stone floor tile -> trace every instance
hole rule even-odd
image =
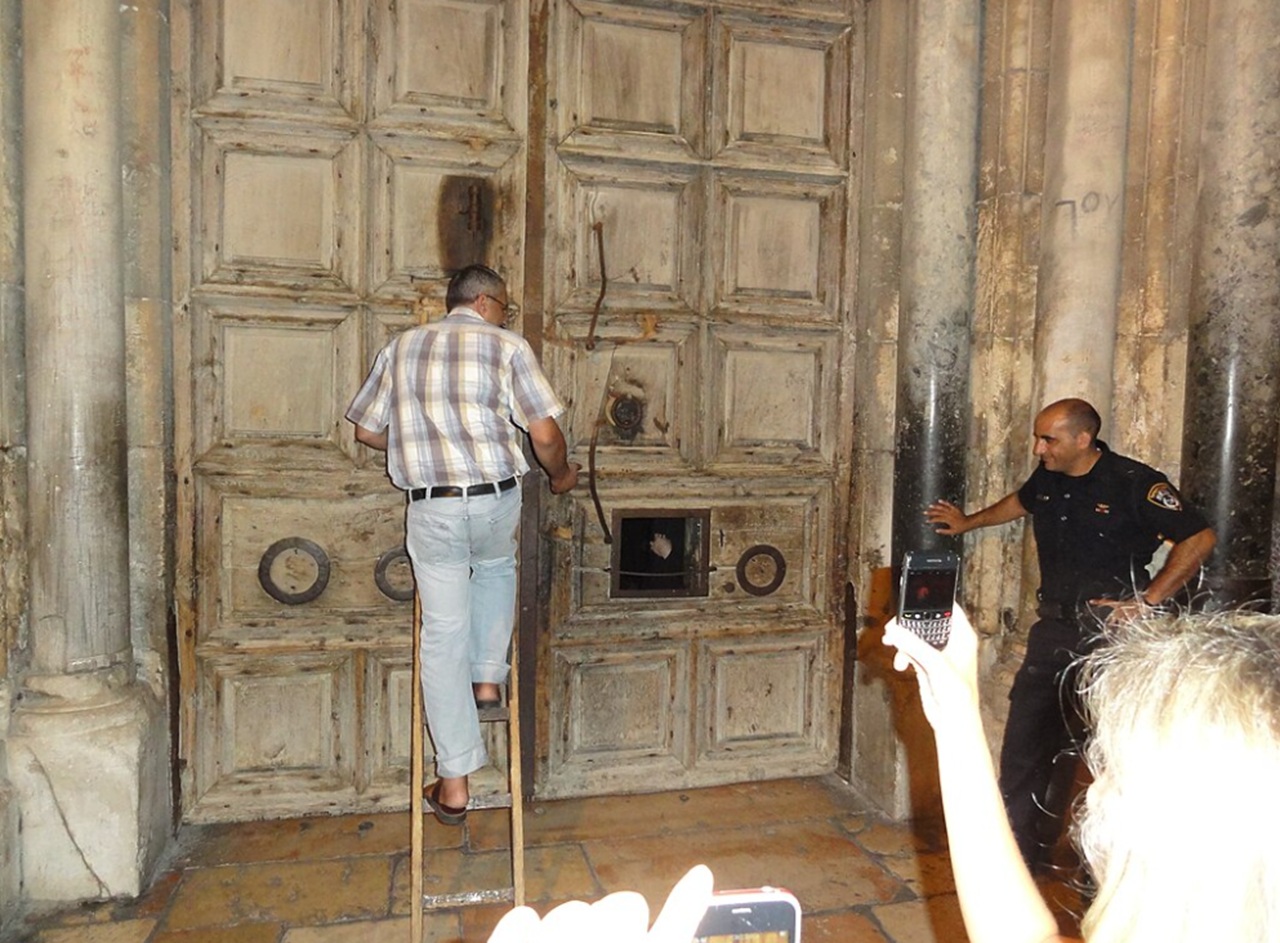
[[[276,943],[280,940],[283,929],[279,923],[243,923],[231,926],[222,926],[172,932],[161,932],[154,936],[148,943]]]
[[[885,937],[876,923],[863,913],[852,911],[845,911],[836,913],[817,915],[802,915],[801,937],[804,943],[885,943]]]
[[[406,943],[410,938],[410,921],[408,917],[397,917],[383,920],[350,922],[317,927],[292,928],[285,931],[279,943]],[[424,914],[424,943],[461,943],[464,939],[459,915],[454,912]]]
[[[461,912],[461,918],[463,930],[459,943],[481,943],[487,941],[497,923],[511,907],[503,905],[467,908]],[[547,912],[541,904],[536,907],[540,914]]]
[[[376,921],[360,921],[314,927],[287,928],[279,943],[406,943],[410,936],[410,923],[408,918],[392,918]],[[433,936],[430,929],[424,925],[424,938],[433,942],[449,937]],[[449,929],[456,934],[456,917]]]
[[[165,930],[179,930],[256,921],[277,921],[293,925],[331,923],[348,919],[366,919],[388,915],[391,883],[391,859],[382,855],[335,860],[274,863],[199,869],[190,872],[176,893],[165,922]]]
[[[888,943],[967,943],[968,937],[964,929],[957,898],[953,895],[942,895],[924,900],[915,900],[874,907],[871,913],[885,931]]]
[[[185,867],[297,860],[313,860],[371,854],[392,854],[409,848],[411,839],[409,812],[401,812],[223,824],[187,827],[181,834],[178,862]],[[432,847],[455,847],[461,840],[460,830],[443,826],[428,814],[424,828],[424,843]]]
[[[145,943],[156,925],[155,919],[139,919],[116,922],[46,928],[38,932],[35,938],[35,943]]]
[[[464,846],[471,851],[491,851],[509,848],[511,843],[511,814],[508,808],[468,812],[465,830],[466,834]]]
[[[526,899],[530,904],[571,899],[593,899],[603,895],[579,846],[568,844],[526,849],[525,864]],[[446,848],[424,862],[424,893],[429,894],[447,894],[478,890],[510,887],[512,883],[510,857],[506,851],[469,853]],[[406,914],[409,910],[409,884],[411,869],[409,856],[396,860],[392,896],[392,914]]]
[[[155,878],[149,888],[131,906],[132,916],[139,917],[159,916],[167,909],[184,876],[182,871],[175,868],[166,871]]]
[[[924,852],[900,857],[884,856],[880,858],[880,864],[905,883],[915,897],[927,897],[955,892],[954,876],[948,852]]]
[[[874,813],[844,813],[835,817],[835,821],[843,828],[851,834],[859,834],[880,821],[880,817]]]
[[[894,900],[904,892],[904,886],[863,853],[841,829],[828,821],[790,823],[752,828],[707,828],[679,835],[678,841],[667,835],[621,842],[591,841],[583,843],[592,867],[606,890],[632,889],[642,892],[654,908],[659,907],[674,882],[696,863],[707,863],[715,875],[717,887],[723,889],[771,884],[788,888],[800,899],[803,909],[830,910]]]
[[[921,852],[945,850],[945,840],[932,828],[911,823],[899,823],[881,819],[871,823],[857,833],[857,843],[872,854],[905,857]]]
[[[526,900],[532,905],[575,899],[596,899],[606,893],[594,875],[582,847],[576,844],[526,848],[525,868]],[[500,853],[499,857],[506,858],[506,853]]]

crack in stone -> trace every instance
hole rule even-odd
[[[32,751],[31,758],[38,772],[48,785],[49,791],[59,818],[68,837],[86,869],[96,883],[102,896],[109,899],[112,895],[109,888],[94,869],[76,838],[67,818],[51,777],[37,755]]]

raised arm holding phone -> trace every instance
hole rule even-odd
[[[884,643],[897,649],[893,663],[897,671],[915,667],[925,713],[935,733],[942,796],[958,897],[972,943],[1041,943],[1061,940],[1054,918],[1039,893],[1019,851],[1005,813],[979,711],[977,672],[977,638],[966,615],[958,605],[952,612],[950,638],[940,651],[894,618],[885,628]]]
[[[1097,882],[1097,895],[1081,923],[1087,943],[1263,943],[1280,939],[1280,805],[1273,794],[1280,779],[1280,617],[1243,612],[1172,616],[1148,610],[1109,623],[1105,643],[1085,659],[1080,675],[1093,733],[1086,752],[1093,776],[1077,829],[1077,843]],[[885,628],[884,643],[896,648],[895,668],[915,668],[926,716],[934,729],[950,850],[957,892],[970,943],[1056,943],[1063,940],[1019,853],[1003,810],[979,713],[976,664],[977,638],[965,613],[956,607],[949,643],[940,652],[893,620]]]

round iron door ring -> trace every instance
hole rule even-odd
[[[738,582],[744,591],[754,596],[767,596],[776,591],[782,584],[786,571],[786,562],[781,552],[771,545],[758,544],[746,549],[737,561],[736,572]],[[752,579],[754,570],[758,570],[764,565],[761,556],[772,562],[773,570],[773,578],[766,582],[757,582]]]
[[[374,576],[376,585],[383,594],[394,601],[401,602],[413,601],[414,595],[414,585],[411,579],[408,587],[398,587],[391,582],[388,574],[391,567],[402,562],[411,566],[409,557],[406,550],[402,547],[393,547],[382,554],[376,562]]]
[[[274,542],[264,553],[258,566],[258,578],[263,589],[274,599],[287,605],[298,605],[312,601],[320,596],[326,588],[330,575],[330,561],[325,552],[318,544],[303,537],[289,537]],[[273,567],[284,556],[284,565],[288,566],[300,555],[309,559],[314,567],[314,573],[310,584],[296,591],[287,590],[278,583],[272,573]]]

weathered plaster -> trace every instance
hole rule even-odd
[[[1042,404],[1067,396],[1081,396],[1093,402],[1106,422],[1112,406],[1115,316],[1120,276],[1120,250],[1123,238],[1125,155],[1129,105],[1127,95],[1132,13],[1127,0],[1078,0],[1053,5],[1047,124],[1045,139],[1045,179],[1036,318],[1035,400]]]
[[[889,709],[893,692],[912,682],[888,672],[869,672],[862,655],[870,645],[878,646],[879,630],[885,618],[870,602],[891,565],[896,348],[899,297],[905,128],[905,57],[900,54],[907,41],[908,25],[905,8],[873,3],[867,10],[867,65],[861,215],[856,314],[854,441],[849,532],[849,576],[859,601],[858,626],[858,657],[853,676],[846,679],[849,742],[844,749],[851,758],[851,780],[873,801],[897,816],[906,815],[907,805],[898,785],[904,781],[906,757],[894,734]]]

